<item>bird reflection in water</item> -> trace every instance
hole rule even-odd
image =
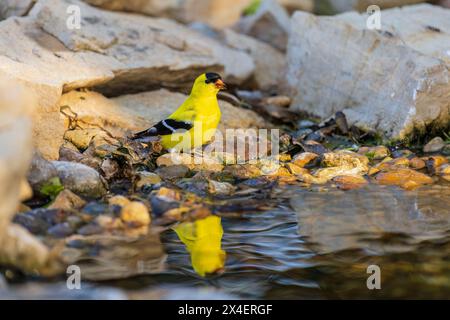
[[[211,216],[191,222],[182,223],[173,228],[181,241],[185,244],[186,248],[190,255],[191,259],[191,263],[196,273],[203,277],[210,275],[214,275],[222,273],[224,269],[226,255],[225,251],[221,249],[221,242],[223,234],[223,230],[220,217],[211,215]]]

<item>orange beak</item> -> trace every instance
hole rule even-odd
[[[215,83],[216,88],[220,89],[221,90],[226,90],[227,88],[226,84],[220,79],[218,79]]]

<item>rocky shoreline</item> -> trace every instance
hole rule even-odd
[[[148,6],[138,15],[132,1],[117,1],[106,7],[95,1],[61,0],[21,1],[21,7],[8,7],[9,0],[0,5],[0,13],[8,19],[0,21],[0,246],[0,264],[13,266],[29,274],[48,276],[64,274],[66,265],[83,262],[93,245],[106,246],[122,241],[147,241],[149,250],[133,258],[123,255],[130,271],[125,276],[157,272],[166,259],[158,234],[173,224],[200,219],[232,209],[258,208],[258,197],[269,197],[275,189],[290,185],[306,188],[316,185],[324,185],[343,190],[352,190],[374,185],[391,185],[410,190],[432,184],[448,184],[450,180],[450,85],[449,69],[450,9],[424,4],[383,11],[386,20],[381,31],[364,31],[364,16],[354,12],[328,18],[298,11],[290,17],[287,10],[276,1],[265,1],[252,13],[240,18],[249,1],[241,1],[234,22],[218,27],[206,15],[202,23],[193,25],[187,9],[185,17],[174,17],[170,6],[159,8]],[[183,154],[177,163],[162,150],[157,140],[147,146],[126,139],[131,133],[144,129],[171,113],[183,101],[192,79],[204,71],[221,72],[231,88],[230,94],[221,96],[222,121],[219,129],[280,128],[280,154],[252,161],[246,156],[243,162],[225,153],[210,153],[200,165],[192,161],[195,155]],[[68,5],[76,5],[82,10],[81,29],[66,27]],[[118,275],[86,271],[90,280],[112,280]],[[252,201],[232,207],[233,199],[244,195],[253,197]],[[424,146],[406,143],[414,135],[426,139]],[[431,27],[420,22],[431,17],[435,24]],[[302,8],[313,8],[309,1],[302,1]],[[146,261],[146,266],[136,267],[136,261]],[[361,1],[353,1],[352,7],[358,7]],[[419,20],[420,26],[410,27]]]

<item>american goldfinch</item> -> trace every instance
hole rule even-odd
[[[223,233],[223,229],[221,223],[221,218],[217,216],[211,215],[205,218],[197,220],[193,222],[185,222],[173,228],[179,238],[186,246],[187,251],[190,253],[192,266],[197,273],[203,277],[209,274],[219,273],[223,270],[225,263],[226,255],[225,251],[221,249],[221,244]]]
[[[195,81],[189,96],[179,108],[166,119],[159,122],[151,128],[135,134],[131,139],[144,141],[147,138],[153,136],[161,136],[161,143],[164,148],[168,150],[186,151],[203,145],[210,142],[220,121],[221,114],[217,98],[217,92],[227,87],[218,73],[204,73],[198,77]]]

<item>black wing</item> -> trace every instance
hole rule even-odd
[[[152,127],[146,130],[137,133],[133,135],[132,140],[152,136],[170,135],[178,130],[189,130],[193,127],[192,123],[188,122],[171,119],[167,119],[161,121]]]

